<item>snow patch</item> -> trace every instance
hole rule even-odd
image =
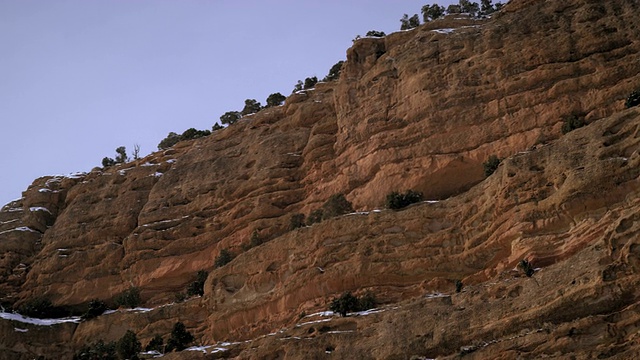
[[[328,322],[333,320],[330,318],[325,318],[327,319],[323,319],[312,321],[296,324],[295,327],[301,327],[307,325],[319,323]]]
[[[152,176],[157,178],[162,176],[164,174],[160,172],[156,172],[153,174],[149,176]]]
[[[441,34],[449,34],[454,32],[456,30],[453,28],[445,28],[441,29],[436,29],[431,31]]]
[[[14,327],[14,331],[23,333],[28,332],[28,329],[25,329]]]
[[[18,322],[36,325],[41,326],[48,326],[65,323],[79,323],[82,319],[79,317],[72,317],[57,319],[41,319],[28,317],[21,315],[17,313],[9,313],[2,311],[0,314],[0,318],[7,320],[17,321]]]
[[[17,228],[16,228],[0,232],[0,234],[3,234],[16,231],[28,232],[39,233],[39,232],[35,230],[28,227],[19,227]]]
[[[43,211],[48,213],[51,214],[51,211],[48,209],[44,207],[31,207],[28,209],[32,212],[34,212]]]

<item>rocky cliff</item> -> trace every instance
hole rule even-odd
[[[325,358],[406,359],[466,356],[470,358],[632,358],[638,349],[638,272],[640,111],[624,108],[624,98],[640,84],[639,3],[635,1],[513,0],[490,19],[448,18],[381,38],[361,38],[350,48],[339,80],[288,97],[284,106],[265,109],[207,137],[182,143],[134,162],[80,174],[39,178],[18,199],[0,210],[0,302],[16,307],[32,298],[47,297],[56,305],[81,310],[93,298],[111,303],[116,295],[134,285],[140,289],[145,309],[116,312],[86,321],[46,327],[0,319],[0,359],[69,358],[80,346],[98,339],[116,340],[131,328],[145,344],[156,334],[167,335],[176,321],[184,322],[200,344],[213,347],[166,355],[167,359],[214,358],[280,359]],[[335,193],[344,193],[357,212],[291,231],[288,224],[293,213],[308,214]],[[377,311],[344,318],[326,317],[327,301],[346,291],[374,293],[382,304]],[[418,189],[430,200],[399,211],[382,209],[387,192]],[[184,290],[199,270],[209,271],[203,295],[175,304],[175,294]],[[562,119],[572,114],[585,119],[588,125],[563,136]],[[492,153],[504,159],[497,172],[485,179],[482,164]],[[214,269],[214,260],[226,247],[238,255],[230,264]],[[521,274],[516,265],[525,258],[537,268],[531,279]],[[255,231],[264,243],[248,250],[245,245]],[[455,279],[466,284],[460,293],[454,292]]]

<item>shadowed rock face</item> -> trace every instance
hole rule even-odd
[[[0,359],[28,358],[38,355],[70,356],[78,346],[98,339],[115,340],[131,328],[145,343],[156,334],[168,336],[175,321],[183,321],[202,345],[224,340],[256,339],[252,342],[225,346],[225,356],[243,358],[316,358],[328,351],[339,358],[381,359],[450,356],[469,351],[479,358],[501,358],[579,355],[583,357],[626,356],[638,350],[633,337],[637,330],[638,209],[640,112],[623,109],[624,99],[637,85],[640,68],[636,1],[512,1],[499,13],[485,20],[447,18],[382,38],[361,38],[349,49],[339,82],[317,84],[316,89],[289,96],[284,106],[266,109],[206,138],[181,143],[135,162],[75,176],[38,178],[21,198],[0,210],[0,301],[15,305],[37,296],[48,296],[54,304],[81,308],[93,298],[107,301],[131,286],[139,286],[145,306],[155,307],[173,302],[202,269],[210,272],[203,297],[146,311],[120,312],[66,327],[46,342],[30,340],[44,328],[26,324],[24,333],[0,319],[0,337],[12,340],[0,345]],[[372,291],[387,307],[373,315],[335,319],[299,316],[327,309],[327,300],[346,291]],[[295,213],[310,213],[335,193],[343,193],[361,213],[343,216],[289,232],[289,218]],[[417,204],[401,211],[380,210],[389,191],[421,190],[427,198],[442,201]],[[589,125],[561,136],[562,117],[573,113],[584,116]],[[493,175],[484,180],[482,164],[493,153],[505,159]],[[214,270],[214,260],[224,247],[239,255],[230,264]],[[516,266],[524,258],[540,269],[529,279]],[[246,251],[242,249],[255,229],[266,243]],[[195,351],[166,358],[206,358]],[[454,293],[456,279],[465,283],[462,293]],[[446,296],[424,297],[438,291]]]

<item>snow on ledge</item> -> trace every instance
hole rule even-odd
[[[0,318],[7,320],[15,321],[23,323],[36,325],[41,326],[48,326],[65,323],[79,323],[82,319],[79,317],[72,317],[57,319],[41,319],[28,317],[17,313],[8,313],[4,311],[0,311]]]

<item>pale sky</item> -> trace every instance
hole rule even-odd
[[[389,33],[399,30],[401,15],[419,13],[422,6],[433,1],[393,0],[126,0],[0,0],[0,129],[2,154],[0,158],[0,206],[20,197],[33,180],[41,176],[86,171],[100,165],[104,156],[114,157],[117,146],[126,146],[130,155],[134,144],[140,144],[142,156],[157,150],[157,145],[170,131],[181,133],[188,128],[209,129],[225,111],[242,110],[245,99],[254,98],[264,105],[267,95],[276,92],[289,96],[297,80],[312,76],[324,77],[333,64],[346,58],[346,51],[355,36],[374,29]],[[445,7],[457,0],[436,1]]]

